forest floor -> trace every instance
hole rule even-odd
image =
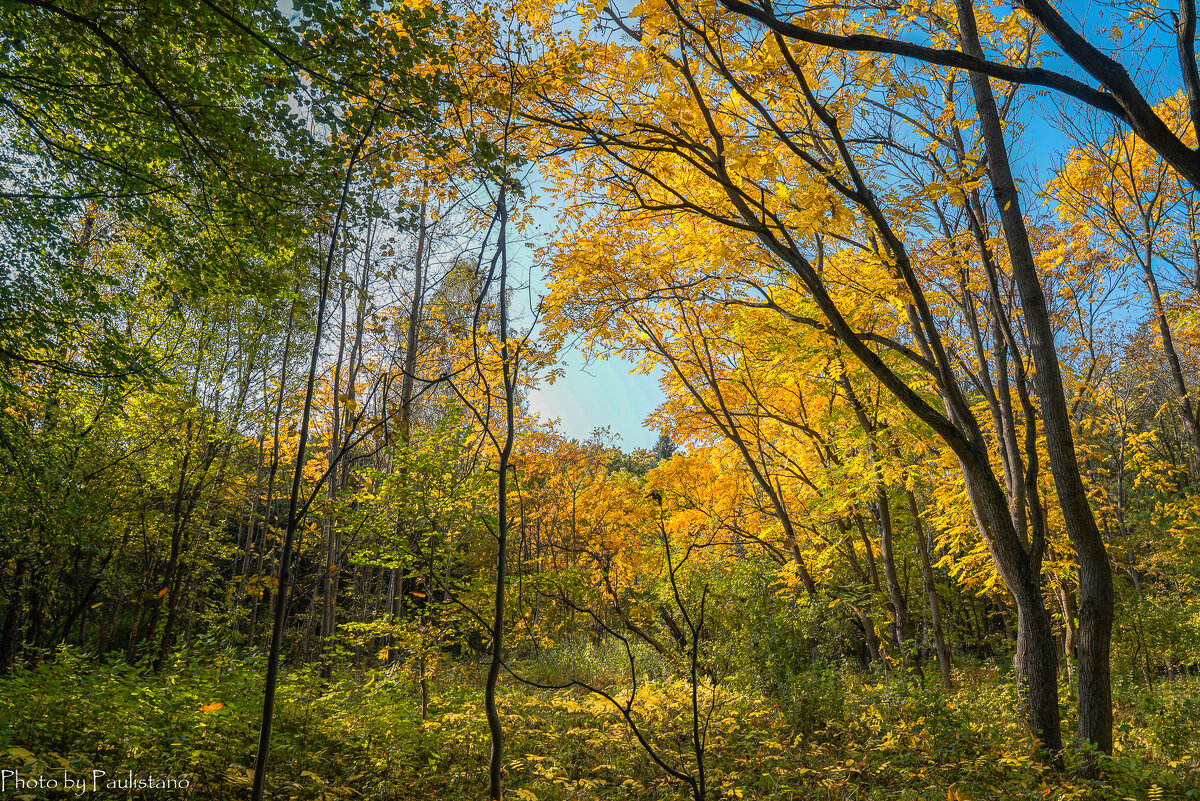
[[[700,707],[711,711],[706,744],[707,785],[711,799],[1143,799],[1200,798],[1200,678],[1186,677],[1153,685],[1117,680],[1116,755],[1102,761],[1102,779],[1086,781],[1040,764],[1033,740],[1019,725],[1012,681],[994,667],[959,668],[954,691],[920,684],[896,675],[813,669],[791,677],[783,693],[732,678],[699,693]],[[0,798],[241,799],[247,797],[260,711],[262,661],[224,656],[181,659],[160,676],[121,664],[94,663],[64,649],[55,661],[0,679],[0,746],[4,785]],[[467,664],[445,663],[431,680],[427,720],[421,721],[418,689],[411,673],[394,668],[342,673],[327,682],[310,670],[290,672],[280,685],[268,796],[273,799],[477,799],[485,794],[488,739],[482,711],[479,669]],[[685,797],[680,782],[668,779],[605,701],[580,690],[538,690],[504,678],[500,704],[506,728],[507,798],[542,801],[573,799],[673,799]],[[635,711],[648,741],[668,764],[691,771],[691,687],[664,670],[641,677]],[[539,682],[584,670],[608,692],[622,699],[629,690],[618,659],[585,645],[521,664]],[[187,789],[105,787],[108,782],[126,782],[187,781]],[[1069,685],[1064,683],[1064,732],[1071,727]],[[16,783],[56,780],[60,792]],[[65,779],[85,782],[84,790],[61,792]]]

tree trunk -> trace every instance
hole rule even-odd
[[[402,369],[400,406],[399,439],[406,455],[412,447],[412,417],[420,330],[424,291],[424,268],[428,234],[426,190],[423,182],[418,213],[419,220],[414,258],[414,278],[413,293],[406,333],[404,361]],[[395,621],[399,621],[408,598],[410,580],[407,567],[394,569],[390,611]],[[395,532],[398,540],[404,535],[410,556],[415,562],[420,558],[420,533],[415,521],[409,521],[408,530],[404,532],[404,516],[398,513],[396,521]],[[406,484],[408,479],[407,468],[402,466],[400,476],[401,485]]]
[[[1172,402],[1181,418],[1191,446],[1195,462],[1200,465],[1200,421],[1192,404],[1180,360],[1157,281],[1152,269],[1149,252],[1147,252],[1142,265],[1144,282],[1150,295],[1175,395]]]
[[[507,499],[509,462],[514,443],[516,396],[516,355],[511,351],[508,336],[507,262],[506,241],[507,215],[505,186],[501,185],[497,201],[498,235],[499,289],[498,302],[500,319],[499,334],[505,408],[505,438],[499,453],[497,496],[497,543],[494,605],[492,627],[491,655],[485,688],[485,707],[491,742],[489,765],[489,797],[491,801],[502,801],[501,775],[503,756],[503,730],[496,704],[496,688],[503,660],[504,605],[507,562],[507,539],[509,524]]]
[[[330,512],[326,517],[324,528],[325,532],[324,564],[321,579],[317,585],[320,604],[320,625],[317,646],[317,653],[326,657],[321,666],[321,676],[328,680],[332,673],[332,662],[324,651],[335,629],[335,568],[337,561],[335,538],[336,521],[335,517],[339,486],[338,477],[338,449],[340,445],[342,432],[341,419],[341,380],[345,346],[347,307],[345,281],[341,280],[340,285],[339,305],[341,318],[340,322],[337,357],[335,361],[333,381],[331,427],[328,457],[328,492]],[[343,278],[345,271],[345,258],[343,254]]]
[[[346,210],[351,181],[355,165],[379,113],[377,104],[363,134],[356,144],[347,163],[340,201],[333,224],[328,253],[320,283],[315,328],[291,487],[287,524],[280,562],[271,643],[266,670],[263,705],[251,797],[253,801],[262,801],[265,790],[267,757],[269,753],[278,671],[286,621],[289,593],[290,563],[295,536],[300,522],[299,501],[317,371],[329,285],[342,220]]]
[[[1051,322],[1021,210],[1019,194],[1011,174],[1005,137],[988,77],[971,72],[970,79],[987,156],[992,186],[1008,246],[1013,275],[1020,295],[1034,363],[1035,384],[1040,400],[1049,460],[1067,531],[1078,555],[1080,570],[1079,696],[1078,734],[1105,753],[1112,753],[1112,706],[1110,672],[1110,646],[1114,612],[1111,566],[1080,477]],[[1049,632],[1048,618],[1039,599],[1040,614],[1035,614],[1028,586],[1018,592],[1018,609],[1024,602],[1026,646],[1054,650],[1052,638],[1042,639],[1042,618]],[[971,0],[956,0],[963,48],[968,55],[983,57]],[[1025,664],[1044,669],[1044,659],[1032,658]],[[1084,768],[1093,773],[1094,764]],[[1034,589],[1041,583],[1034,577]]]
[[[23,586],[26,579],[26,567],[24,558],[18,558],[13,571],[14,585],[8,595],[3,627],[0,631],[0,675],[7,675],[19,650],[19,635],[22,616]]]
[[[1069,676],[1074,675],[1074,667],[1077,657],[1076,652],[1077,646],[1076,607],[1073,591],[1060,580],[1056,579],[1053,584],[1056,596],[1059,602],[1063,621],[1063,662]]]
[[[952,668],[949,651],[943,633],[940,604],[932,569],[927,538],[921,520],[918,506],[914,493],[908,489],[907,496],[921,563],[923,580],[929,603],[931,623],[942,685],[948,688],[953,685]]]

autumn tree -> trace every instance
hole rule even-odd
[[[1010,173],[999,107],[987,81],[971,82],[965,108],[977,139],[970,146],[986,156],[994,222],[977,219],[976,239],[966,247],[931,259],[930,244],[906,217],[934,186],[905,195],[885,190],[887,171],[873,172],[872,153],[853,130],[869,96],[845,89],[862,85],[864,74],[886,75],[887,62],[845,59],[826,50],[795,51],[778,32],[760,42],[742,37],[737,18],[721,12],[689,9],[669,3],[639,6],[636,21],[614,13],[596,23],[612,41],[578,45],[578,58],[591,58],[596,73],[565,92],[535,84],[542,105],[529,116],[561,133],[560,145],[576,154],[563,171],[562,184],[585,196],[604,194],[608,203],[600,209],[579,207],[578,263],[593,270],[629,252],[629,229],[644,230],[643,271],[625,278],[643,283],[630,294],[651,299],[666,288],[689,286],[722,302],[772,310],[791,326],[814,328],[834,340],[945,447],[958,461],[980,530],[1018,609],[1020,669],[1028,685],[1031,726],[1053,753],[1061,749],[1055,682],[1057,655],[1041,590],[1041,567],[1048,533],[1039,475],[1038,427],[1045,436],[1057,500],[1081,566],[1080,733],[1106,750],[1111,742],[1108,659],[1112,590],[1108,559],[1079,474],[1051,319],[1032,237]],[[1010,354],[999,368],[1020,395],[1026,440],[1015,452],[999,433],[991,446],[962,379],[953,308],[944,299],[942,269],[959,270],[978,259],[985,303],[1007,303],[1006,286],[1016,292],[1023,318],[1020,341],[1002,312],[993,337]],[[978,50],[981,34],[964,6],[959,23],[964,48]],[[969,194],[982,176],[975,174],[948,188]],[[1000,477],[992,467],[994,447],[1010,461]],[[1006,245],[1004,254],[993,252],[992,225]],[[697,245],[720,240],[718,248]]]

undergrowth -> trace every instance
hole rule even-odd
[[[1146,687],[1117,681],[1117,752],[1103,761],[1103,778],[1088,781],[1045,767],[1017,716],[1014,686],[993,668],[960,669],[955,690],[945,691],[896,676],[827,670],[794,677],[787,694],[732,675],[702,689],[703,699],[715,698],[705,751],[710,799],[1142,799],[1200,798],[1200,738],[1196,725],[1200,683],[1194,676]],[[0,679],[0,755],[22,775],[151,775],[188,779],[186,791],[89,790],[88,798],[151,798],[240,799],[247,795],[257,735],[261,663],[229,657],[178,661],[160,676],[124,664],[91,662],[72,650],[62,650],[55,661]],[[268,797],[275,799],[377,799],[387,801],[480,798],[484,792],[489,744],[481,708],[479,671],[469,665],[455,665],[434,681],[428,719],[422,723],[412,677],[386,668],[324,680],[309,670],[289,671],[280,685]],[[506,730],[507,798],[543,801],[682,798],[684,790],[654,765],[607,701],[579,689],[538,690],[505,678],[500,703]],[[634,711],[651,744],[666,761],[688,771],[694,768],[690,739],[690,686],[663,664],[640,678]],[[621,654],[584,644],[542,654],[516,667],[536,680],[586,674],[590,681],[622,701],[630,688]],[[5,797],[42,798],[37,791],[10,792]]]

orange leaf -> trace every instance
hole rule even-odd
[[[219,710],[224,706],[224,702],[215,702],[215,703],[204,705],[200,707],[200,711],[205,712],[211,712]]]
[[[162,599],[168,592],[169,588],[165,586],[158,592],[157,597],[158,599]]]

